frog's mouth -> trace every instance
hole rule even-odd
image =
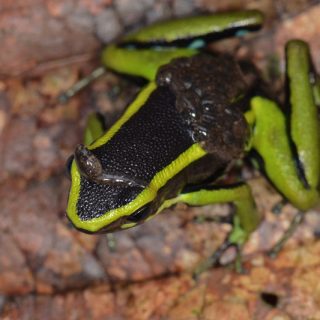
[[[133,227],[141,224],[145,222],[149,217],[149,216],[153,214],[149,205],[150,204],[146,204],[131,214],[126,216],[123,216],[114,221],[98,230],[93,233],[97,233],[112,233],[118,231],[119,231]],[[85,232],[86,233],[92,233],[91,231],[81,229],[81,231]]]
[[[116,171],[109,168],[104,168],[99,158],[93,152],[83,145],[78,145],[73,156],[67,161],[67,167],[69,167],[71,182],[77,196],[69,198],[69,202],[73,203],[72,208],[73,215],[76,215],[79,220],[83,222],[89,222],[94,219],[101,218],[110,212],[111,216],[115,214],[114,212],[132,202],[142,191],[146,189],[149,183],[138,177],[131,177],[129,173],[119,174]],[[111,232],[119,229],[122,224],[133,222],[130,219],[131,214],[123,213],[123,220],[119,214],[118,218],[112,222],[105,232]],[[138,208],[136,211],[140,211]]]

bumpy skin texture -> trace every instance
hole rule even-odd
[[[247,88],[244,82],[239,66],[232,58],[220,55],[215,56],[207,54],[199,54],[190,58],[179,58],[164,66],[160,69],[157,75],[157,81],[158,85],[167,85],[175,93],[176,99],[176,109],[182,115],[188,126],[193,138],[196,142],[200,142],[207,152],[228,161],[239,157],[243,151],[245,143],[248,137],[248,128],[240,107],[243,101],[243,96]]]
[[[94,154],[101,162],[103,169],[110,174],[121,174],[126,177],[134,177],[149,183],[154,175],[170,163],[191,146],[193,142],[185,124],[175,109],[175,96],[167,87],[159,87],[150,96],[144,106],[125,123],[111,140],[106,144],[92,150]],[[101,185],[91,182],[82,177],[78,209],[79,216],[84,220],[99,216],[106,212],[126,204],[133,200],[142,190],[141,188],[129,186]]]
[[[110,174],[121,175],[136,178],[148,184],[156,174],[171,163],[186,150],[196,143],[200,143],[207,152],[207,155],[185,168],[158,191],[157,198],[144,209],[143,214],[147,217],[148,213],[153,214],[160,207],[164,200],[177,196],[186,185],[200,183],[215,176],[219,172],[226,168],[232,160],[240,157],[243,151],[247,136],[248,128],[239,106],[245,87],[238,65],[231,59],[221,56],[214,56],[201,54],[191,58],[176,59],[159,70],[157,78],[157,87],[151,94],[146,102],[120,129],[106,144],[91,150],[94,155],[100,160],[104,171]],[[123,206],[131,202],[143,190],[139,187],[96,184],[81,176],[80,196],[77,205],[78,214],[83,221],[98,217],[109,211]],[[108,231],[120,226],[123,221],[116,221],[102,231]]]

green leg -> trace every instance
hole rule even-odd
[[[87,121],[84,133],[84,143],[85,145],[89,145],[97,139],[102,136],[102,135],[105,131],[103,118],[98,114],[94,112],[89,115]]]
[[[318,203],[319,199],[318,189],[314,188],[306,188],[305,182],[301,178],[294,157],[289,138],[287,135],[286,120],[284,115],[275,103],[266,99],[257,97],[252,100],[251,105],[255,115],[255,124],[253,134],[252,146],[259,153],[263,160],[264,169],[266,174],[279,191],[296,207],[302,212],[304,212]],[[280,240],[276,247],[275,251],[271,250],[271,254],[275,255],[289,238],[298,225],[295,218],[292,223],[295,227],[290,227]]]
[[[241,11],[225,12],[212,14],[193,16],[170,20],[160,21],[134,32],[129,34],[122,39],[123,43],[171,43],[172,41],[184,39],[197,39],[206,35],[213,34],[220,34],[228,31],[239,30],[244,31],[261,26],[264,19],[262,13],[256,10],[245,10]]]
[[[276,104],[269,100],[260,97],[256,97],[251,100],[251,108],[254,114],[255,118],[252,140],[252,146],[259,154],[263,160],[264,169],[267,175],[280,192],[296,207],[303,211],[307,210],[318,202],[318,193],[316,189],[305,187],[304,181],[300,178],[293,151],[291,150],[291,146],[289,138],[287,134],[286,120],[284,115]],[[309,127],[306,124],[306,129]]]
[[[134,76],[139,76],[150,80],[154,80],[159,67],[168,63],[175,58],[192,56],[198,53],[198,50],[186,48],[164,49],[159,51],[147,49],[131,50],[113,45],[109,45],[102,51],[102,63],[109,69],[122,73]]]
[[[320,76],[318,75],[316,75],[314,80],[313,87],[313,92],[315,103],[319,109],[320,105]]]
[[[287,46],[287,71],[290,93],[290,120],[288,125],[284,115],[274,102],[260,97],[253,98],[251,102],[251,110],[246,116],[253,128],[252,147],[259,153],[263,160],[265,173],[277,188],[299,211],[303,212],[319,204],[319,194],[318,190],[320,173],[320,156],[319,123],[317,113],[315,90],[317,86],[310,76],[312,71],[308,48],[304,42],[297,40],[289,42]],[[297,217],[293,219],[292,225],[279,241],[271,254],[278,252],[296,228],[301,220],[299,212]]]
[[[237,248],[241,248],[250,235],[257,227],[260,221],[260,217],[257,211],[249,186],[245,184],[240,184],[240,185],[224,188],[210,187],[187,193],[182,193],[176,200],[176,202],[182,202],[192,206],[200,206],[218,203],[233,203],[235,210],[235,214],[233,224],[233,228],[226,240],[204,264],[200,265],[198,269],[194,272],[196,277],[201,273],[219,262],[219,260],[224,251],[231,246],[236,246]],[[238,270],[241,268],[238,262]]]
[[[287,43],[287,73],[289,81],[291,114],[290,121],[290,133],[294,144],[297,150],[297,154],[302,167],[305,178],[308,185],[311,189],[317,188],[319,184],[320,172],[320,148],[318,112],[317,107],[315,103],[316,99],[316,93],[314,90],[317,86],[314,82],[317,76],[313,71],[310,59],[309,47],[304,41],[294,40]]]
[[[222,35],[224,32],[239,31],[237,35],[260,26],[263,22],[263,15],[259,11],[253,10],[242,11],[204,15],[171,20],[155,23],[130,34],[120,39],[120,45],[116,44],[111,44],[104,49],[102,55],[102,64],[109,69],[119,72],[137,76],[141,76],[149,80],[154,80],[156,73],[160,66],[168,63],[174,58],[191,56],[198,53],[198,49],[205,45],[205,41],[200,39],[210,34]],[[105,72],[104,67],[100,67],[95,70],[85,78],[80,80],[71,88],[64,93],[58,98],[59,102],[65,102],[90,83]],[[174,42],[183,39],[191,40],[187,48],[178,48]],[[169,44],[169,46],[161,46],[162,43]],[[147,49],[139,48],[139,44],[146,48]]]
[[[195,16],[154,23],[135,32],[129,34],[120,40],[120,45],[114,44],[106,47],[102,54],[102,62],[107,68],[119,72],[137,76],[141,76],[149,80],[154,80],[159,67],[170,62],[173,58],[182,57],[188,57],[198,53],[198,49],[206,45],[203,39],[206,35],[220,35],[224,32],[239,31],[243,31],[254,29],[262,24],[263,20],[263,16],[259,11],[253,10],[242,11]],[[175,45],[174,41],[186,39],[187,47],[183,48]],[[161,46],[162,42],[168,46]]]

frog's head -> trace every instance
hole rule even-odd
[[[154,192],[148,187],[148,183],[136,177],[132,177],[127,173],[119,173],[114,170],[106,169],[102,162],[94,152],[82,145],[78,145],[74,153],[69,162],[69,168],[71,180],[71,187],[67,211],[67,216],[74,226],[78,229],[88,233],[103,232],[112,232],[129,228],[141,223],[145,221],[153,212],[150,199],[154,198]]]

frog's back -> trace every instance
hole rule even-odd
[[[149,185],[154,177],[165,169],[169,164],[173,164],[177,158],[187,150],[194,144],[191,133],[188,131],[188,127],[174,107],[175,103],[175,97],[172,91],[167,87],[159,87],[152,92],[145,103],[125,122],[111,139],[106,143],[90,151],[100,160],[104,171],[111,175],[123,176],[135,180],[143,181],[143,185]],[[130,203],[143,190],[137,186],[113,185],[100,185],[90,181],[82,177],[80,187],[80,194],[78,206],[78,213],[81,218],[86,218],[86,212],[95,213],[95,217],[98,217],[104,213]],[[88,199],[101,199],[98,201],[88,201]]]
[[[119,130],[115,133],[109,141],[91,150],[101,162],[104,171],[111,175],[121,175],[144,182],[147,186],[151,184],[160,190],[170,186],[171,190],[167,190],[172,196],[186,184],[195,183],[212,175],[242,153],[247,131],[247,127],[241,111],[232,107],[243,92],[244,86],[240,72],[235,62],[222,57],[212,57],[208,55],[199,55],[191,58],[180,58],[161,68],[157,77],[157,86],[151,93],[144,104],[120,126]],[[79,216],[83,219],[102,216],[105,212],[124,206],[129,203],[144,190],[138,186],[99,185],[82,177],[80,187],[80,200],[77,206]],[[87,212],[91,213],[91,217],[86,217]]]

